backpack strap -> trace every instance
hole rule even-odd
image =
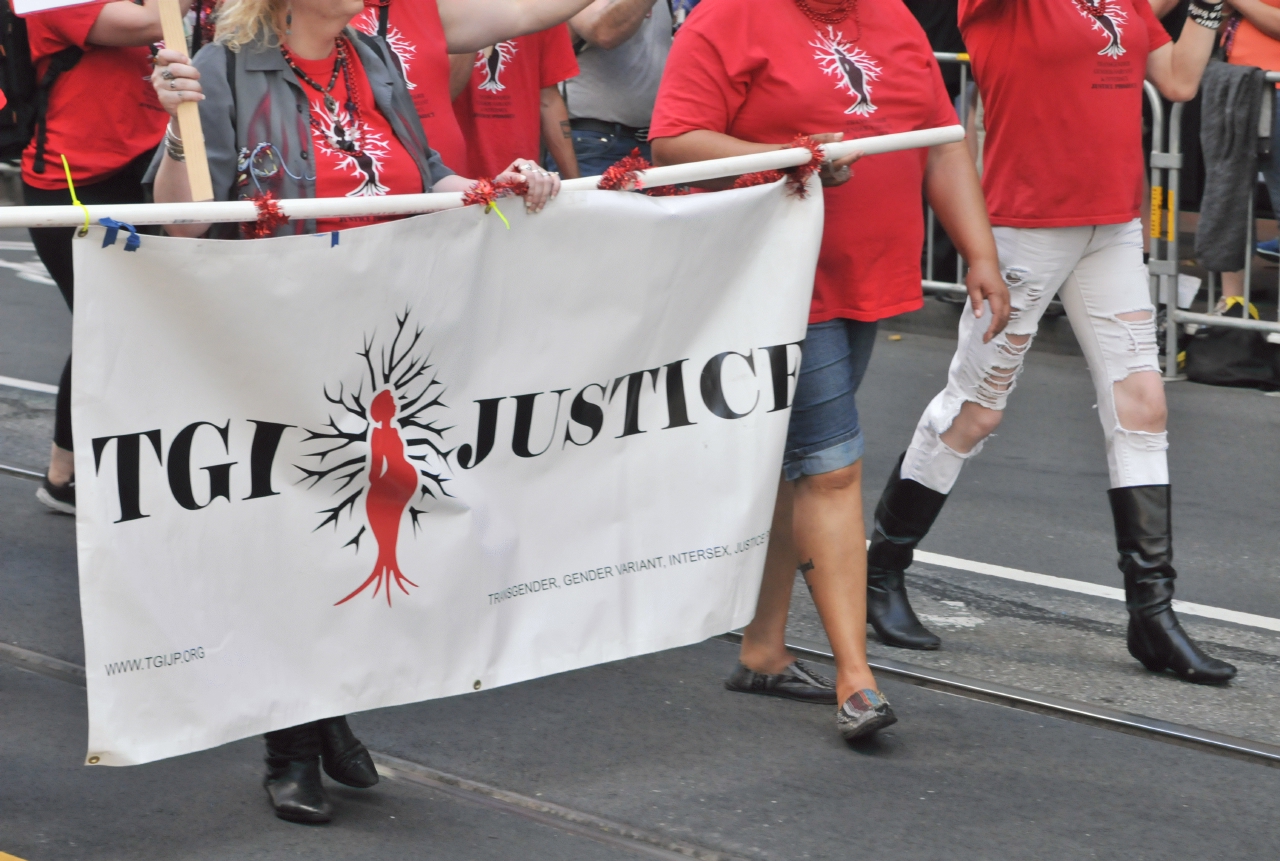
[[[232,105],[237,104],[237,92],[236,75],[237,53],[224,45],[225,59],[225,73],[232,99]]]
[[[192,60],[202,46],[203,42],[202,26],[206,12],[204,0],[194,0],[191,8],[194,18],[188,51],[188,55]]]
[[[372,36],[356,29],[355,35],[360,41],[376,53],[378,57],[386,63],[399,67],[398,60],[398,56],[392,52],[392,57],[388,58],[387,53],[384,49],[385,43],[381,38]]]
[[[391,0],[382,0],[378,6],[378,37],[385,40],[388,34],[389,22],[389,8]]]
[[[71,46],[51,56],[47,67],[37,86],[35,122],[33,172],[42,175],[46,168],[45,151],[47,140],[47,116],[51,91],[56,80],[61,74],[73,68],[83,55],[84,51],[77,46]]]

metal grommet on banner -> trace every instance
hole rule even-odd
[[[483,683],[479,680],[476,680],[473,685],[473,690],[477,691],[481,689]]]
[[[68,163],[64,153],[61,158],[68,187],[72,200],[72,204],[82,210],[84,214],[84,224],[77,232],[78,237],[84,237],[88,232],[90,225],[90,214],[88,208],[78,200]]]
[[[100,761],[100,757],[96,755],[88,757],[87,762],[91,765],[97,765]]]

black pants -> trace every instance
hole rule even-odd
[[[57,285],[69,309],[74,312],[74,281],[72,242],[77,228],[30,228],[29,232],[37,254]],[[139,203],[144,201],[141,181],[153,155],[149,152],[138,157],[118,173],[103,181],[76,187],[77,197],[85,204]],[[73,450],[71,418],[71,359],[69,355],[62,373],[56,403],[54,443],[65,450]],[[24,204],[36,206],[72,204],[71,194],[67,189],[51,190],[36,188],[23,182]],[[55,169],[50,162],[49,170]]]

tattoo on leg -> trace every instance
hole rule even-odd
[[[570,122],[566,120],[559,123],[562,131],[562,134],[565,139],[572,139],[572,130]]]
[[[804,580],[805,585],[811,597],[813,593],[813,588],[807,576],[810,571],[814,570],[815,566],[811,557],[809,560],[800,564],[798,568]]]

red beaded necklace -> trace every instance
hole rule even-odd
[[[1104,4],[1105,0],[1075,0],[1076,4],[1084,11],[1091,16],[1096,18],[1102,15],[1105,11]]]
[[[852,11],[855,24],[855,35],[851,42],[857,43],[861,36],[861,26],[857,0],[844,0],[830,12],[823,12],[813,8],[806,0],[794,0],[800,11],[816,25],[822,25],[833,26],[844,22]]]
[[[805,0],[795,0],[796,6],[815,24],[835,25],[843,22],[849,15],[851,10],[857,18],[857,0],[843,0],[832,11],[824,12],[815,9]]]
[[[310,78],[299,66],[287,47],[281,44],[280,49],[285,60],[298,79],[322,95],[325,107],[334,123],[333,134],[337,148],[350,155],[356,156],[363,155],[362,145],[364,132],[359,90],[352,80],[350,54],[351,49],[346,37],[338,37],[336,44],[336,56],[333,72],[328,84],[322,86]],[[345,107],[352,121],[350,129],[343,125],[337,114],[337,102],[331,94],[340,73],[343,77],[347,99]],[[313,114],[308,112],[309,124],[327,137],[329,132]]]

